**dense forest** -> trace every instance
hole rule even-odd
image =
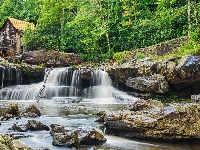
[[[22,20],[34,23],[37,28],[33,31],[27,29],[23,36],[27,50],[43,50],[47,51],[52,50],[57,50],[65,52],[71,52],[79,54],[86,60],[98,61],[106,59],[112,56],[114,52],[126,51],[153,45],[157,43],[173,39],[179,37],[187,35],[189,30],[193,31],[197,29],[198,10],[200,12],[200,3],[196,0],[117,0],[0,0],[0,25],[2,25],[7,17],[11,17]],[[188,11],[191,16],[188,18]]]

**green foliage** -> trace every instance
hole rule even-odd
[[[103,62],[107,59],[109,59],[113,56],[113,52],[111,51],[109,52],[108,52],[104,54],[102,54],[94,53],[90,55],[88,54],[80,53],[80,55],[82,58],[83,62],[89,61],[90,62],[97,62],[95,63],[99,62]]]
[[[77,53],[83,56],[83,60],[88,60],[96,62],[110,58],[112,53],[141,48],[159,43],[168,40],[187,35],[188,30],[187,13],[187,1],[183,0],[111,0],[80,1],[78,0],[69,1],[45,0],[6,0],[4,1],[0,1],[0,23],[2,24],[8,16],[23,20],[32,22],[36,24],[36,28],[33,32],[29,29],[26,30],[23,37],[26,45],[27,50],[57,50],[67,52]],[[194,32],[195,23],[194,14],[192,17],[192,26]],[[127,60],[123,58],[117,58],[118,61],[122,62]],[[196,33],[194,36],[194,41],[199,39]],[[198,12],[200,2],[198,2],[197,6]],[[194,13],[192,8],[192,14]],[[137,57],[143,57],[138,55]]]
[[[194,54],[199,55],[200,53],[200,30],[199,28],[193,32],[192,33],[190,38],[189,41],[187,41],[184,45],[177,49],[179,50],[177,52],[176,55],[182,57],[180,56],[189,55],[189,54],[196,55]]]
[[[20,61],[19,62],[19,59],[17,63],[21,66],[25,66],[24,60]]]
[[[176,93],[172,93],[168,96],[160,95],[156,95],[156,96],[152,98],[154,99],[165,103],[176,102],[190,102],[190,100],[182,97],[178,94]]]
[[[40,64],[35,67],[39,69],[44,67],[47,66],[43,63]]]
[[[136,59],[140,59],[145,57],[145,54],[140,52],[136,53],[137,54],[133,57]]]
[[[113,58],[114,58],[116,62],[121,63],[123,63],[127,61],[126,59],[132,55],[131,51],[125,51],[121,52],[118,52],[114,53]]]

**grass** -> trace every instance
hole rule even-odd
[[[173,94],[172,92],[169,96],[157,95],[154,97],[152,98],[155,100],[156,100],[166,103],[172,103],[172,102],[176,103],[183,102],[181,103],[186,103],[191,102],[191,100],[180,96],[178,93],[173,92]]]

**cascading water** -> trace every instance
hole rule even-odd
[[[3,84],[5,75],[5,67],[3,65],[1,68],[1,88],[3,88]]]
[[[18,68],[16,68],[16,85],[20,85],[22,81],[21,72],[22,71]]]
[[[67,68],[56,68],[52,70],[48,69],[44,70],[46,75],[49,70],[51,72],[50,73],[45,81],[37,84],[27,85],[21,85],[11,86],[4,88],[0,90],[0,96],[1,100],[37,100],[40,94],[44,99],[48,100],[52,99],[57,102],[60,101],[65,102],[66,100],[68,101],[72,99],[80,98],[89,99],[93,99],[97,102],[109,103],[111,102],[113,103],[116,98],[119,100],[119,97],[125,97],[126,94],[115,89],[112,85],[111,79],[109,77],[108,73],[102,70],[90,70],[91,74],[90,87],[83,89],[82,86],[81,69],[77,70],[73,70],[73,69],[69,67]],[[16,77],[20,81],[18,81],[20,84],[21,79],[19,70],[17,70],[16,73]],[[45,87],[41,94],[40,90],[44,85],[45,84]],[[128,98],[131,99],[131,97]],[[119,96],[122,95],[124,96]]]
[[[94,86],[92,87],[95,87],[94,93],[94,97],[97,98],[111,98],[113,97],[112,92],[114,89],[111,84],[111,81],[107,73],[107,72],[101,70],[97,70],[95,73],[94,79],[97,80],[97,84]]]

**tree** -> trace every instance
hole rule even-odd
[[[188,36],[190,39],[191,31],[191,2],[192,1],[188,0]]]
[[[198,19],[199,15],[198,17],[197,3],[197,0],[194,0],[194,12],[196,24],[196,28],[200,27],[199,26]]]
[[[0,14],[1,18],[0,19],[0,26],[2,26],[6,19],[10,16],[11,16],[11,15],[13,11],[13,4],[11,0],[5,0],[1,6],[0,7]]]

